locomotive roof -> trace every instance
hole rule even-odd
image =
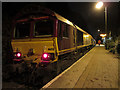
[[[73,23],[63,17],[58,14],[54,12],[55,15],[57,19],[70,25],[74,27]]]
[[[76,25],[74,24],[70,21],[60,15],[55,12],[54,11],[54,16],[59,20],[68,24],[74,27],[75,27],[80,31],[86,34],[89,34],[93,39],[92,35],[91,35]],[[74,26],[74,25],[75,25],[76,26]]]
[[[72,26],[75,27],[82,32],[86,33],[87,35],[88,33],[80,28],[76,25],[74,26],[73,23],[65,18],[54,12],[55,15],[57,19],[68,24]]]
[[[84,34],[89,34],[87,32],[80,28],[76,25],[72,23],[72,22],[65,18],[53,11],[49,9],[39,6],[28,5],[30,6],[26,6],[23,10],[22,8],[21,12],[18,13],[15,18],[16,19],[20,17],[25,15],[29,15],[34,13],[35,14],[40,13],[44,13],[48,15],[48,16],[52,16],[57,18],[57,19],[70,25],[74,27],[75,27],[82,32],[86,33]]]

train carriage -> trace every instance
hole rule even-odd
[[[12,45],[14,56],[13,61],[16,62],[28,62],[29,64],[34,63],[37,65],[43,66],[47,66],[48,64],[57,62],[58,61],[60,56],[65,55],[72,52],[81,51],[81,48],[84,48],[83,50],[90,48],[89,49],[93,46],[94,46],[95,42],[92,36],[80,28],[76,25],[71,22],[58,14],[52,11],[42,7],[36,7],[34,8],[25,9],[21,12],[20,12],[14,20],[13,30],[12,34],[13,38],[11,43]]]

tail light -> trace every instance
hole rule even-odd
[[[16,55],[18,58],[21,57],[21,53],[17,53]]]
[[[43,53],[43,58],[45,59],[49,57],[49,55],[45,53],[44,55]]]
[[[43,53],[42,58],[42,60],[50,60],[50,54],[46,53]]]
[[[18,63],[22,61],[22,57],[21,59],[22,54],[19,52],[14,52],[14,57],[13,61],[15,62],[19,62]]]
[[[54,53],[43,53],[41,59],[44,60],[54,60]]]
[[[15,52],[14,54],[14,58],[21,58],[21,53],[19,52]]]

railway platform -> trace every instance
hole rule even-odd
[[[117,89],[118,87],[118,62],[119,60],[116,55],[113,54],[106,50],[105,49],[104,45],[100,45],[102,46],[96,46],[92,49],[86,54],[71,66],[67,69],[52,80],[49,82],[44,86],[40,89],[58,88],[110,88]]]

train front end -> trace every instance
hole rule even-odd
[[[14,57],[13,60],[16,63],[25,62],[31,64],[31,63],[35,63],[37,65],[46,65],[53,62],[57,61],[58,57],[57,53],[58,53],[57,39],[56,34],[56,26],[57,22],[56,21],[53,17],[47,16],[42,16],[40,17],[35,17],[25,18],[17,20],[16,21],[14,25],[13,36],[12,42],[11,42],[13,50]]]

